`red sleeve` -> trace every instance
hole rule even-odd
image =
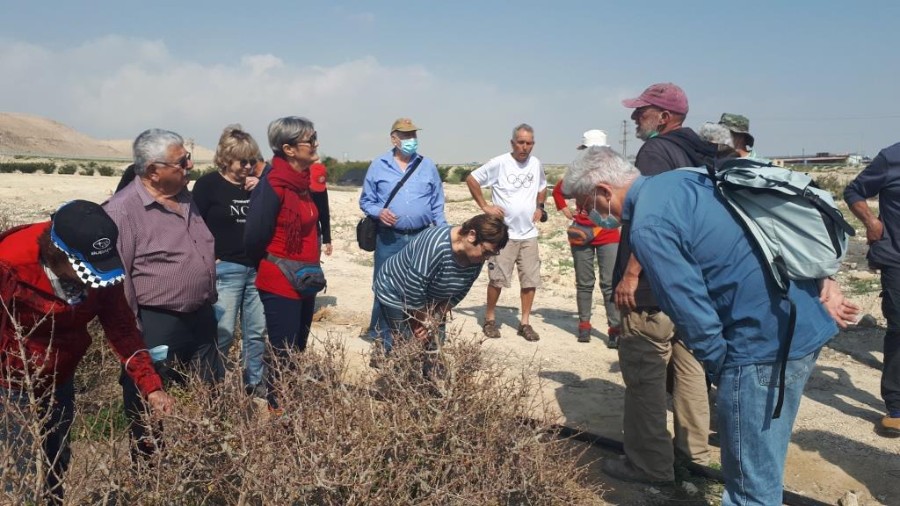
[[[106,334],[107,341],[118,356],[123,365],[127,362],[126,373],[131,377],[142,394],[146,395],[162,388],[162,382],[155,370],[150,357],[147,351],[143,351],[146,347],[132,311],[125,297],[123,285],[121,284],[112,287],[100,289],[102,294],[100,309],[98,316]]]
[[[556,184],[553,189],[552,195],[556,206],[557,210],[561,210],[567,207],[568,205],[562,193],[561,186],[564,180],[560,179]]]

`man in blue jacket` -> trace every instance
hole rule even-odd
[[[418,152],[417,126],[408,118],[399,118],[392,124],[390,132],[391,149],[373,161],[367,170],[359,203],[360,209],[379,223],[374,256],[374,266],[373,281],[386,261],[408,244],[420,233],[432,225],[442,226],[447,224],[444,212],[444,195],[442,182],[434,162]],[[392,340],[387,323],[381,317],[380,303],[376,297],[373,304],[369,329],[370,337],[381,340],[384,351],[389,352],[392,346]],[[414,171],[386,207],[388,198],[409,169]]]
[[[780,418],[771,418],[778,395],[778,350],[787,333],[789,308],[768,272],[762,255],[753,247],[750,238],[716,194],[710,179],[702,173],[675,170],[647,178],[609,147],[591,147],[564,175],[563,194],[584,200],[597,220],[631,222],[630,242],[662,310],[669,316],[689,349],[705,366],[707,373],[721,394],[717,401],[725,488],[722,505],[751,504],[781,504],[784,464],[792,427],[806,382],[822,346],[838,332],[835,322],[842,326],[851,320],[859,309],[844,300],[834,280],[794,281],[788,292],[797,309],[797,321],[787,367],[783,408]]]
[[[881,269],[882,297],[882,310],[887,323],[883,347],[884,352],[881,391],[887,410],[878,427],[881,434],[890,437],[900,437],[900,183],[900,142],[881,151],[872,162],[845,189],[844,198],[853,214],[862,221],[866,229],[867,241],[870,247],[867,258],[871,267]],[[875,216],[869,208],[866,199],[878,196],[880,216]]]

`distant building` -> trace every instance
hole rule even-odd
[[[773,164],[780,166],[795,166],[799,165],[818,166],[857,166],[868,163],[871,159],[858,154],[834,154],[826,152],[820,152],[813,155],[803,155],[775,156],[770,158]]]

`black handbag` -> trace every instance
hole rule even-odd
[[[358,247],[363,250],[369,252],[373,252],[376,248],[376,241],[377,231],[380,224],[378,220],[369,216],[364,216],[358,223],[356,229]],[[384,205],[383,208],[387,208],[390,203],[402,186],[419,165],[423,157],[419,156],[408,168],[404,175],[392,191]]]

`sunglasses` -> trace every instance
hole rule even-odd
[[[244,167],[248,165],[252,168],[253,167],[260,161],[258,158],[250,158],[248,159],[244,159],[238,160],[240,164],[241,167]]]
[[[295,144],[299,145],[300,144],[308,144],[312,146],[318,144],[317,133],[313,133],[308,139],[302,141],[298,139]]]
[[[151,162],[154,164],[158,164],[175,168],[179,168],[187,171],[191,160],[191,153],[189,152],[176,162],[155,161]]]

